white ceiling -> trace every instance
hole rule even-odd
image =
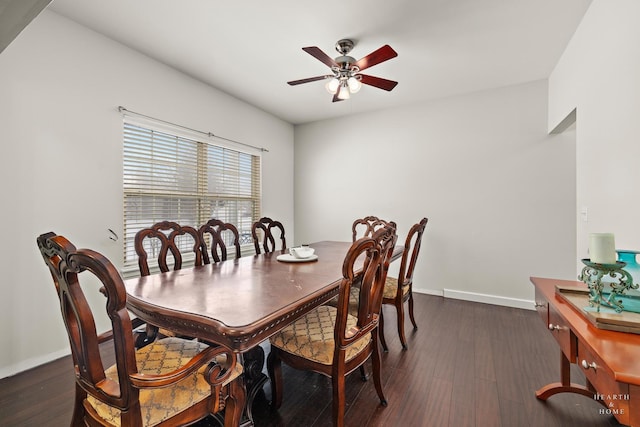
[[[198,0],[54,0],[48,8],[212,86],[294,124],[404,105],[431,99],[548,78],[592,0],[355,0],[323,3],[298,0],[250,0],[240,1]],[[286,81],[327,74],[329,68],[302,50],[306,46],[317,46],[331,57],[339,56],[333,46],[340,38],[351,38],[357,43],[350,55],[359,59],[385,44],[390,44],[399,56],[368,69],[367,74],[398,81],[398,85],[391,93],[367,85],[348,101],[332,103],[322,81],[296,86],[287,86]]]

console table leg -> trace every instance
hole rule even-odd
[[[560,368],[561,384],[568,387],[571,383],[571,371],[570,373],[571,365],[570,360],[566,356],[563,351],[560,351]]]
[[[545,401],[550,397],[556,394],[568,392],[583,395],[594,399],[594,390],[592,385],[587,380],[587,387],[579,384],[571,383],[571,374],[570,372],[571,364],[569,360],[561,350],[560,352],[560,363],[561,373],[560,371],[561,382],[552,383],[545,386],[536,391],[536,397],[541,400]]]

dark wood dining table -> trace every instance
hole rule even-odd
[[[262,372],[264,361],[264,352],[259,344],[286,326],[316,307],[325,303],[337,295],[342,276],[342,264],[352,242],[323,241],[311,244],[318,260],[302,262],[284,262],[276,260],[283,252],[279,251],[195,267],[126,280],[127,308],[145,322],[188,336],[223,345],[238,353],[244,353],[245,374],[249,403],[266,380]],[[392,260],[402,256],[403,246],[395,246]]]

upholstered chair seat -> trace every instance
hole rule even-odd
[[[271,345],[289,353],[327,365],[332,365],[335,345],[334,334],[337,313],[337,307],[323,305],[311,311],[275,335],[270,339]],[[366,348],[371,338],[370,332],[361,338],[347,349],[345,360],[349,361]],[[347,321],[347,330],[357,325],[357,318],[348,314]]]
[[[397,294],[398,284],[398,279],[393,277],[387,277],[385,283],[383,294],[383,298],[391,299],[395,298]],[[352,316],[357,317],[357,313],[359,301],[359,288],[353,286],[350,291],[349,306],[349,314]],[[402,293],[403,297],[407,295],[411,289],[410,286],[402,286]]]
[[[180,413],[209,396],[211,392],[211,387],[204,377],[205,365],[196,372],[177,383],[163,388],[140,390],[139,398],[143,424],[146,427],[152,427]],[[136,360],[139,374],[156,375],[162,375],[178,369],[184,366],[196,355],[204,350],[208,346],[194,340],[191,341],[177,338],[165,338],[156,341],[136,351]],[[115,426],[121,426],[119,409],[108,405],[88,395],[87,401],[102,419]],[[223,387],[242,375],[243,368],[241,364],[237,363],[232,374],[222,383]],[[118,366],[114,365],[104,371],[108,379],[118,382]],[[216,357],[216,362],[222,365],[226,364],[226,355]]]
[[[387,277],[385,283],[384,291],[383,296],[385,298],[392,299],[396,297],[398,290],[398,279],[393,277]],[[406,285],[402,287],[402,296],[407,295],[411,288],[410,286]]]

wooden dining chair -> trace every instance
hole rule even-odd
[[[356,219],[352,224],[352,241],[356,241],[358,238],[365,237],[370,237],[378,230],[390,225],[396,228],[396,223],[392,221],[387,221],[374,216],[365,216],[367,217]],[[354,287],[352,285],[350,296],[350,313],[355,316],[357,312],[357,308],[359,303],[359,283],[357,280]],[[334,305],[336,304],[336,298],[328,303]]]
[[[286,249],[285,229],[281,222],[272,220],[271,218],[263,217],[253,223],[251,231],[256,253],[256,255],[261,255],[260,243],[262,243],[262,247],[265,253],[269,253],[278,250],[282,250]],[[278,235],[281,243],[280,249],[277,249],[276,242],[276,238]],[[279,233],[274,235],[274,232]]]
[[[199,239],[201,243],[202,263],[207,264],[212,262],[216,263],[222,261],[228,260],[228,244],[234,247],[234,256],[236,259],[241,257],[240,235],[237,229],[233,224],[224,222],[217,219],[210,219],[207,223],[203,224],[198,230]],[[207,247],[209,244],[209,250]]]
[[[203,257],[202,244],[198,230],[190,226],[184,226],[172,221],[162,221],[140,230],[136,234],[134,240],[134,246],[138,259],[138,265],[141,276],[147,276],[151,274],[152,269],[158,269],[162,272],[181,269],[187,253],[190,253],[190,265],[198,266],[203,264]],[[174,332],[164,329],[160,330],[156,326],[147,324],[145,332],[138,335],[136,346],[141,347],[155,340],[159,332],[166,336],[175,336]],[[150,264],[152,258],[155,262]]]
[[[413,275],[421,245],[423,235],[428,219],[424,217],[420,222],[413,225],[407,235],[397,279],[396,277],[387,276],[384,289],[382,304],[392,305],[395,306],[397,315],[397,327],[399,336],[403,349],[407,350],[407,343],[404,328],[404,303],[408,301],[408,306],[409,316],[415,331],[418,327],[414,317],[414,305],[412,289]],[[380,329],[381,342],[384,350],[388,352],[388,349],[384,335],[384,320],[382,315]]]
[[[296,369],[313,371],[331,377],[332,381],[333,408],[332,412],[333,424],[337,426],[344,426],[345,398],[345,377],[363,365],[370,358],[372,362],[374,385],[382,406],[386,406],[386,401],[382,390],[380,349],[378,342],[378,327],[384,282],[397,237],[394,227],[388,226],[375,233],[373,237],[364,237],[353,243],[345,257],[342,272],[343,278],[339,286],[338,306],[322,305],[312,310],[270,338],[271,348],[267,362],[267,366],[272,388],[272,407],[279,408],[282,402],[283,390],[281,361]],[[357,317],[349,315],[348,310],[350,289],[353,285],[357,275],[361,275],[361,287]]]
[[[75,427],[86,426],[109,426],[138,427],[187,425],[224,410],[224,427],[238,426],[245,403],[245,392],[241,382],[242,368],[232,351],[221,346],[208,346],[200,342],[171,337],[158,340],[139,350],[135,349],[131,322],[126,305],[127,294],[119,272],[109,260],[97,252],[87,249],[78,249],[63,236],[49,233],[37,237],[38,247],[52,276],[69,340],[75,371],[75,401],[71,425]],[[101,355],[94,316],[87,297],[92,289],[98,293],[99,287],[106,296],[106,315],[111,322],[115,364],[105,369]]]

